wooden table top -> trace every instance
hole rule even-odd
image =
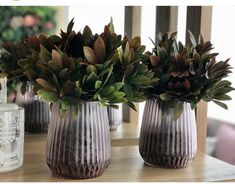
[[[123,146],[121,147],[112,147],[112,156],[111,163],[102,176],[92,179],[79,181],[89,181],[87,182],[99,181],[171,181],[235,181],[235,167],[231,165],[199,152],[196,158],[189,167],[182,169],[167,169],[155,168],[145,165],[138,151],[138,146]],[[54,178],[46,164],[45,157],[45,153],[46,135],[34,134],[36,135],[26,134],[25,139],[25,146],[24,163],[22,167],[9,173],[0,174],[0,181],[10,181],[12,182],[19,181],[23,182],[28,181],[34,182],[39,181],[75,181],[79,180],[73,180]]]

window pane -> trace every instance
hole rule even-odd
[[[187,6],[178,6],[178,21],[177,26],[178,24],[177,28],[178,26],[177,31],[177,40],[183,42],[181,43],[185,43],[185,39],[186,27],[186,22],[187,10]]]
[[[235,18],[235,6],[214,6],[213,8],[212,27],[212,42],[214,46],[215,47],[214,52],[218,52],[219,54],[217,57],[218,60],[224,60],[230,57],[231,58],[230,63],[235,69],[235,54],[234,49],[235,37],[232,35],[235,31],[234,16]],[[234,91],[229,94],[234,99],[230,101],[226,101],[226,105],[227,104],[229,109],[225,110],[214,104],[213,102],[208,104],[208,116],[209,118],[213,118],[227,122],[235,123],[235,100],[235,91]],[[230,75],[227,79],[231,81],[234,87],[235,83],[235,71],[233,68],[233,74]]]
[[[82,31],[85,26],[88,25],[91,29],[93,33],[100,33],[104,30],[104,25],[107,25],[109,22],[112,16],[115,28],[115,32],[119,34],[123,34],[124,32],[124,6],[70,6],[69,9],[69,19],[75,18],[75,23],[74,28],[79,31],[80,30]]]

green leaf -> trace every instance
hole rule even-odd
[[[114,33],[115,32],[113,22],[113,20],[111,16],[110,23],[109,22],[108,26],[110,33]]]
[[[122,82],[117,82],[112,85],[114,86],[116,91],[118,91],[123,87],[124,83]]]
[[[197,46],[197,43],[194,36],[190,30],[187,30],[189,34],[190,40],[194,48]]]
[[[124,61],[124,57],[123,59],[124,55],[123,50],[120,46],[120,48],[118,48],[118,55],[121,63],[125,62]]]
[[[128,101],[128,102],[125,103],[134,110],[137,111],[136,107],[135,107],[134,103]]]
[[[146,47],[147,46],[142,45],[140,46],[139,47],[136,51],[135,50],[136,55],[140,55],[141,54],[145,51]],[[149,56],[148,55],[148,57],[149,57]]]
[[[115,88],[112,86],[105,86],[107,87],[103,88],[102,93],[103,96],[107,96],[115,91]]]
[[[23,73],[26,74],[27,78],[31,81],[34,81],[37,76],[38,78],[38,74],[35,70],[29,69],[28,69]]]
[[[126,44],[124,54],[124,61],[127,61],[127,63],[130,63],[131,59],[131,52],[129,44],[129,42],[126,42]]]
[[[102,81],[98,80],[97,80],[95,84],[95,89],[99,89],[102,84]]]
[[[126,83],[123,88],[123,90],[126,94],[126,96],[130,98],[133,97],[133,91],[131,86],[127,83]]]
[[[29,63],[29,60],[27,59],[22,59],[18,60],[19,67],[20,65],[23,69],[25,65]]]
[[[74,25],[74,18],[72,18],[67,27],[67,32],[69,35],[72,31],[72,29]]]
[[[105,74],[107,70],[108,74],[105,80],[102,85],[103,86],[107,85],[106,84],[109,80],[111,76],[113,69],[113,65],[111,65],[111,66],[108,70],[107,68],[105,72],[104,70]]]
[[[144,74],[148,69],[147,65],[143,64],[140,64],[138,69],[139,73],[140,74]]]
[[[61,67],[60,64],[57,64],[59,63],[53,60],[50,60],[48,63],[48,68],[52,70],[53,71],[57,72],[60,71]]]
[[[112,93],[112,97],[111,98],[113,98],[113,97],[115,98],[119,97],[117,98],[122,98],[126,95],[125,94],[124,92],[114,92],[116,93]]]
[[[51,92],[46,91],[46,90],[41,89],[37,91],[37,93],[41,99],[47,102],[53,102],[51,103],[56,102],[58,101],[58,98],[56,94]]]
[[[59,73],[59,75],[61,79],[65,78],[66,75],[69,69],[67,68],[62,69]]]
[[[229,107],[225,104],[219,101],[213,100],[212,100],[214,103],[227,110],[228,108]]]
[[[90,83],[94,83],[95,85],[95,82],[99,79],[97,75],[93,72],[87,77],[87,78],[86,82]]]
[[[55,35],[50,35],[52,36],[49,36],[50,41],[54,44],[59,42],[61,39],[59,36]]]
[[[40,45],[40,48],[41,50],[39,54],[39,57],[43,64],[46,64],[50,59],[51,61],[51,54],[44,46]]]
[[[97,70],[95,66],[93,65],[88,65],[86,71],[86,72],[88,75],[93,72],[94,73],[96,74],[97,72]]]
[[[172,95],[171,95],[167,93],[162,93],[160,96],[161,100],[166,101],[168,101],[172,99]]]
[[[84,31],[83,29],[83,34],[84,40],[86,45],[89,45],[93,40],[93,35],[91,30],[89,26],[85,26]]]
[[[119,106],[114,104],[110,105],[108,107],[116,109],[119,109]]]
[[[130,84],[138,85],[142,85],[148,82],[149,82],[149,78],[142,75],[138,75],[140,76],[137,76],[133,78],[132,77],[129,81]]]
[[[141,41],[140,37],[134,37],[131,42],[131,48],[132,48],[136,49],[140,47]]]
[[[214,99],[223,101],[226,100],[231,100],[232,98],[228,95],[224,95],[226,94],[223,95],[215,96]]]
[[[67,110],[70,106],[70,102],[66,99],[62,99],[60,103],[60,108],[63,110]]]

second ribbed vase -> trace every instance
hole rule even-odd
[[[19,106],[24,108],[25,112],[25,132],[29,132],[38,133],[47,132],[50,119],[49,103],[47,102],[41,101],[38,96],[33,93],[33,86],[28,82],[26,85],[26,90],[24,94],[21,93],[21,86],[22,84],[17,86],[16,100],[16,104]]]
[[[183,111],[180,117],[175,121],[173,119],[173,114],[175,109],[167,107],[163,102],[159,102],[155,99],[150,99],[146,101],[146,102],[143,116],[139,142],[139,151],[146,164],[157,167],[170,168],[182,168],[188,166],[192,162],[195,157],[197,149],[197,140],[196,129],[195,112],[191,108],[189,103],[183,102]]]
[[[68,109],[64,117],[61,117],[59,113],[59,108],[60,104],[58,103],[53,104],[51,115],[51,120],[49,126],[46,150],[46,158],[47,164],[55,176],[59,177],[75,179],[84,179],[97,177],[102,174],[109,164],[111,155],[111,147],[109,127],[107,112],[106,108],[100,106],[98,102],[87,102],[78,105],[78,113],[75,118],[71,108]]]

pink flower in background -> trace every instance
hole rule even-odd
[[[40,19],[38,17],[31,15],[27,15],[23,17],[23,25],[29,27],[38,25],[40,23]]]
[[[54,24],[51,22],[49,21],[45,23],[45,26],[44,24],[45,29],[50,30],[52,30],[54,28]]]

